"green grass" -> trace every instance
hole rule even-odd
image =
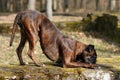
[[[87,44],[91,44],[95,45],[96,50],[98,55],[98,58],[102,57],[103,58],[111,58],[117,56],[119,56],[120,54],[119,55],[120,50],[118,46],[113,42],[109,42],[109,44],[107,41],[97,38],[95,38],[91,36],[87,36],[85,33],[81,32],[76,32],[62,31],[62,33],[78,40],[82,42]],[[15,52],[20,40],[20,35],[17,33],[14,40],[13,45],[12,47],[9,46],[10,36],[10,34],[0,34],[0,64],[12,64],[10,65],[14,64],[12,65],[17,64],[19,64],[18,59],[16,52]],[[49,62],[47,63],[51,62],[43,53],[42,55],[42,51],[40,47],[39,42],[38,43],[36,47],[35,54],[35,55],[39,61],[44,62],[44,63]],[[27,54],[28,49],[28,45],[27,43],[23,51],[23,58],[26,63],[33,63],[31,59],[29,58]]]

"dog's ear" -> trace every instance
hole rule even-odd
[[[94,45],[90,44],[89,44],[86,49],[87,52],[92,52],[90,51],[94,50]]]

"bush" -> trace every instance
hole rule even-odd
[[[88,14],[87,17],[83,18],[82,22],[84,27],[84,30],[89,31],[91,31],[103,33],[108,35],[111,34],[109,35],[114,34],[115,30],[117,29],[117,25],[118,21],[117,17],[109,14],[102,14],[101,16],[91,15],[93,14]]]

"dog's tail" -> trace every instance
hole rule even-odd
[[[17,14],[14,21],[13,25],[11,38],[10,41],[10,45],[11,47],[14,39],[15,33],[17,29],[18,23],[17,25],[19,18],[20,20],[20,14]]]

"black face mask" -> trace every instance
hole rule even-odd
[[[94,45],[89,44],[87,48],[86,49],[86,50],[89,54],[93,49],[94,51],[94,55],[92,56],[88,59],[88,63],[92,63],[95,64],[96,62],[97,55],[95,49],[94,50]]]
[[[86,47],[86,51],[90,53],[93,49],[94,51],[94,45],[89,44],[87,48]]]

